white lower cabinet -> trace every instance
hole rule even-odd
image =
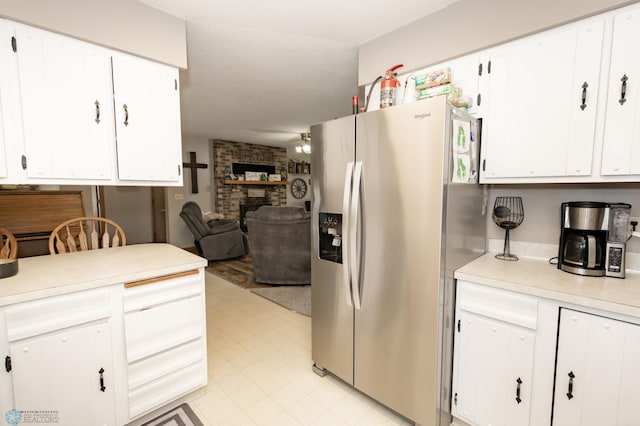
[[[585,426],[629,426],[638,424],[637,409],[640,405],[640,361],[640,320],[581,306],[466,282],[458,280],[457,284],[456,321],[451,411],[455,425],[510,426],[528,425]]]
[[[640,390],[637,385],[640,381],[640,326],[622,321],[568,309],[561,309],[558,343],[553,416],[553,424],[564,426],[638,425],[637,409],[640,405]]]
[[[32,417],[40,422],[67,425],[115,425],[115,409],[110,324],[106,321],[97,324],[44,335],[11,344],[9,348],[13,369],[13,382],[15,409],[23,412],[23,421],[29,424]]]
[[[125,284],[119,284],[0,307],[0,350],[6,366],[0,377],[0,410],[22,416],[22,423],[52,423],[69,426],[120,426],[136,420],[206,385],[207,377],[204,288],[204,271],[198,269]]]
[[[132,420],[170,401],[207,384],[207,377],[204,291],[202,273],[182,277],[178,277],[124,289],[123,298],[125,354],[127,377],[127,395],[128,417]]]
[[[53,423],[70,426],[79,425],[116,425],[115,397],[116,393],[111,326],[111,311],[110,306],[111,288],[102,288],[11,305],[1,309],[0,316],[5,323],[0,341],[0,348],[5,358],[5,372],[10,373],[12,405],[11,409],[21,411],[24,423]]]
[[[458,285],[454,355],[452,411],[454,416],[474,425],[511,426],[528,425],[530,417],[537,304],[534,298],[466,284]]]

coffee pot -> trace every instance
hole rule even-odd
[[[628,237],[628,230],[631,204],[622,203],[608,203],[579,201],[562,203],[561,233],[558,258],[558,268],[564,271],[580,275],[591,276],[608,276],[620,278],[625,278],[625,268],[626,244]]]

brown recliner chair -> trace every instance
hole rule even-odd
[[[251,255],[252,253],[255,280],[260,283],[286,285],[290,284],[298,285],[311,283],[310,239],[311,235],[310,220],[310,213],[305,211],[303,207],[283,206],[262,206],[258,210],[247,212],[246,217]]]
[[[197,203],[191,201],[184,204],[179,216],[183,219],[194,237],[194,244],[200,255],[208,260],[223,260],[243,256],[248,253],[248,245],[246,236],[243,234],[237,222],[229,220],[215,220],[205,221],[202,215],[201,209]]]

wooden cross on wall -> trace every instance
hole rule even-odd
[[[198,193],[197,169],[204,169],[208,168],[208,164],[197,163],[196,158],[196,152],[189,152],[190,156],[190,162],[183,162],[183,167],[191,169],[191,192],[194,194]]]

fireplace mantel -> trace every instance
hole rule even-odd
[[[282,185],[286,185],[290,183],[291,182],[285,181],[255,181],[237,180],[233,180],[225,179],[224,182],[225,185],[269,185],[273,186]]]

